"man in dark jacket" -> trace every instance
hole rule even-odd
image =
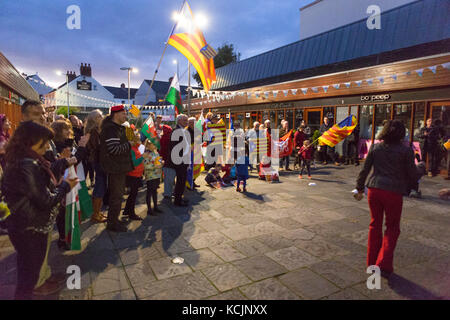
[[[128,119],[123,105],[112,107],[110,116],[106,117],[103,122],[100,137],[100,163],[103,169],[108,176],[109,204],[108,218],[107,225],[107,229],[116,232],[126,232],[127,228],[119,222],[119,218],[123,196],[125,191],[126,174],[133,170],[133,166],[131,152],[131,146],[126,136],[126,129],[122,124]]]
[[[439,141],[441,137],[441,129],[437,126],[433,124],[432,119],[427,119],[426,126],[422,127],[418,136],[420,143],[420,147],[422,156],[422,160],[426,162],[428,158],[428,176],[435,176],[438,172],[439,161],[440,157],[439,152]]]
[[[326,146],[320,146],[323,156],[324,160],[324,164],[327,164],[327,156],[331,158],[332,162],[336,163],[334,164],[338,166],[339,166],[339,163],[337,162],[335,149],[336,148],[325,145]],[[322,135],[331,128],[333,124],[331,123],[327,117],[324,117],[324,123],[321,125],[319,130],[321,135]]]
[[[354,164],[357,166],[359,165],[358,150],[359,134],[360,130],[359,128],[359,124],[358,124],[350,135],[344,140],[343,147],[343,151],[345,159],[345,165]]]
[[[176,174],[176,181],[174,195],[175,196],[174,203],[177,206],[187,206],[187,201],[182,199],[185,188],[188,168],[190,159],[190,140],[188,137],[188,131],[185,129],[188,124],[188,117],[183,114],[177,115],[177,124],[170,137],[168,160],[167,166],[175,170]]]

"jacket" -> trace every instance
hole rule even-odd
[[[306,134],[304,132],[296,131],[295,135],[294,136],[294,144],[295,148],[300,148],[302,147],[304,142],[306,138]]]
[[[105,173],[110,174],[125,174],[133,170],[134,168],[132,161],[131,150],[131,146],[126,136],[126,128],[113,122],[110,116],[103,121],[100,136],[100,153],[99,151],[100,164]]]
[[[59,205],[66,194],[70,191],[70,187],[68,183],[63,181],[59,186],[55,187],[52,183],[48,174],[39,164],[36,160],[29,158],[25,158],[13,163],[8,164],[5,170],[2,182],[2,193],[11,212],[11,214],[6,221],[7,228],[22,231],[27,229],[31,229],[38,232],[47,233],[53,229]]]
[[[161,158],[158,153],[158,152],[154,151],[156,152],[150,152],[148,153],[150,157],[147,159],[144,158],[143,162],[144,164],[144,177],[146,181],[148,181],[161,178],[162,172],[161,167],[157,166],[157,162],[159,162]]]
[[[167,167],[172,168],[176,170],[187,170],[189,163],[191,155],[190,150],[190,141],[186,139],[188,138],[186,133],[186,135],[183,134],[185,129],[178,125],[170,134],[168,153],[167,156]],[[178,155],[181,160],[180,164],[175,164],[174,161],[172,152],[176,146],[179,151]],[[175,134],[179,138],[173,142],[172,138]],[[180,160],[176,161],[179,162]]]
[[[440,127],[432,126],[430,128],[426,127],[422,127],[417,137],[419,138],[420,146],[423,151],[428,152],[432,152],[436,150],[438,148],[439,144],[439,140],[441,137]],[[427,133],[427,135],[424,134]]]
[[[139,144],[136,144],[132,146],[131,154],[132,152],[132,158],[134,169],[126,174],[129,176],[140,178],[143,176],[144,170],[144,165],[143,163],[144,159],[140,151],[139,150]]]
[[[310,160],[312,159],[312,155],[313,147],[311,146],[308,148],[307,149],[304,145],[299,151],[298,154],[301,155],[302,159],[306,160]]]
[[[332,128],[333,125],[330,121],[326,126],[324,122],[320,127],[319,132],[320,130],[320,134],[322,134],[326,132],[327,131]]]
[[[88,155],[87,149],[84,147],[78,147],[74,140],[70,139],[69,139],[63,142],[54,142],[56,147],[56,150],[58,154],[62,152],[65,148],[70,148],[72,152],[74,149],[76,150],[74,155],[77,160],[77,165],[86,159],[87,159]]]
[[[90,133],[90,137],[86,147],[88,153],[88,157],[87,160],[91,163],[99,163],[99,159],[100,141],[100,134],[98,130],[97,129],[93,129]]]
[[[171,127],[167,125],[162,125],[162,130],[163,134],[160,140],[160,148],[159,153],[166,164],[163,166],[167,166],[169,155],[170,139],[172,131],[173,131]]]
[[[366,179],[373,166],[373,171],[367,183],[367,188],[375,188],[407,195],[411,184],[416,183],[418,179],[417,169],[414,163],[414,153],[412,149],[400,143],[391,145],[382,142],[371,146],[363,167],[357,179],[356,190],[363,192]]]

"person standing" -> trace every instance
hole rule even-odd
[[[72,188],[78,184],[78,179],[65,180],[59,183],[50,168],[50,163],[42,157],[49,146],[49,141],[54,137],[51,129],[32,121],[26,121],[19,125],[6,149],[6,166],[2,183],[2,193],[12,214],[5,221],[10,239],[17,253],[17,283],[15,295],[15,299],[22,300],[32,300],[33,292],[41,277],[41,270],[45,263],[49,248],[49,238],[53,230],[56,217],[58,213],[58,207],[65,196]],[[39,286],[39,292],[47,294],[55,293],[60,290],[62,282],[46,280],[45,285]]]
[[[358,152],[359,130],[359,124],[358,124],[350,135],[344,140],[343,147],[344,154],[345,160],[345,165],[353,164],[356,166],[360,165],[359,164]]]
[[[284,120],[282,122],[282,127],[279,134],[279,138],[281,138],[285,136],[285,135],[289,133],[289,122]],[[282,167],[284,162],[285,170],[288,171],[292,171],[289,167],[289,161],[290,155],[284,156],[286,157],[281,158],[281,162],[280,167]],[[290,139],[292,139],[294,135],[293,135],[292,131],[289,138]]]
[[[100,154],[99,152],[100,163],[108,178],[109,202],[109,208],[107,220],[107,229],[116,232],[126,232],[127,228],[119,222],[119,218],[123,197],[125,190],[126,178],[126,174],[133,170],[133,166],[131,152],[131,145],[128,141],[126,135],[126,129],[122,124],[128,119],[123,105],[111,107],[111,114],[103,120],[100,135]]]
[[[372,145],[357,180],[356,187],[358,194],[354,195],[357,200],[362,200],[365,188],[365,181],[373,167],[373,172],[368,181],[368,200],[371,217],[369,229],[368,243],[367,266],[377,265],[386,276],[394,271],[393,262],[395,249],[400,232],[400,224],[403,200],[403,196],[407,194],[411,185],[417,181],[417,171],[414,161],[414,154],[411,148],[402,144],[406,131],[402,122],[398,120],[390,120],[384,126],[377,138],[381,143]],[[386,229],[383,236],[383,220],[385,216]]]
[[[145,142],[145,151],[143,156],[144,160],[144,176],[146,183],[147,188],[146,197],[147,209],[148,207],[147,215],[154,216],[162,212],[158,207],[157,188],[158,190],[160,182],[161,174],[161,169],[163,166],[163,161],[157,151],[156,146],[147,139]],[[154,206],[152,211],[151,204],[152,199]]]
[[[304,128],[304,134],[307,136],[304,138],[309,139],[311,138],[311,133],[312,135],[310,127],[306,124],[305,120],[302,120],[300,126]]]
[[[185,188],[187,176],[188,162],[190,160],[190,141],[188,140],[185,127],[186,128],[188,124],[188,117],[183,114],[177,115],[177,121],[176,128],[172,132],[170,136],[168,160],[168,167],[176,171],[176,183],[174,193],[174,205],[185,207],[188,205],[188,201],[183,199],[183,195]],[[184,161],[188,158],[188,161]]]
[[[0,114],[0,164],[3,169],[5,167],[6,161],[4,157],[5,149],[8,141],[10,137],[9,131],[11,127],[11,125],[8,119],[5,114]]]
[[[94,189],[92,194],[93,214],[91,220],[96,223],[102,223],[107,221],[106,215],[102,214],[101,210],[103,198],[106,192],[107,184],[107,178],[105,173],[101,167],[99,158],[100,142],[100,127],[104,117],[99,109],[93,111],[88,115],[85,128],[85,134],[90,134],[89,140],[86,146],[88,153],[88,162],[95,172],[95,180]]]
[[[245,138],[248,143],[249,149],[249,153],[250,165],[252,171],[253,165],[255,165],[258,169],[260,161],[259,145],[259,141],[261,134],[260,127],[260,123],[256,120],[253,124],[253,128],[249,130],[248,130],[247,134]]]
[[[334,162],[336,166],[337,166],[341,165],[337,162],[335,147],[332,147],[325,145],[321,146],[320,146],[322,153],[325,166],[327,163],[327,159],[328,157]],[[322,135],[332,127],[331,123],[327,117],[324,117],[324,121],[319,130],[321,135]]]
[[[126,205],[124,210],[123,215],[128,217],[131,220],[135,220],[139,221],[144,220],[135,213],[135,205],[138,192],[139,189],[142,185],[142,179],[144,171],[144,159],[139,149],[140,144],[141,146],[140,135],[136,130],[131,151],[134,169],[127,173],[126,180],[126,186],[130,188],[130,192],[126,202]]]

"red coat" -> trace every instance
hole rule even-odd
[[[168,163],[169,151],[170,137],[172,132],[172,128],[171,127],[167,125],[162,125],[162,130],[163,134],[160,140],[160,148],[159,153],[165,163]]]
[[[314,147],[310,146],[311,147],[307,148],[303,146],[300,150],[299,153],[303,159],[307,160],[311,160],[312,158],[312,148]]]
[[[296,150],[298,146],[300,149],[303,145],[303,143],[306,139],[306,136],[304,132],[296,131],[296,132],[294,136],[294,146]]]

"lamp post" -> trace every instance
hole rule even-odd
[[[130,73],[132,72],[137,73],[138,71],[138,69],[131,67],[123,67],[119,69],[122,70],[127,70],[128,72],[128,104],[129,108],[131,106],[130,101]]]
[[[70,116],[70,111],[69,94],[69,75],[67,71],[66,76],[66,89],[67,97],[67,101],[68,115],[67,113],[68,119]],[[57,75],[60,75],[60,77],[63,73],[60,71],[56,71]]]

